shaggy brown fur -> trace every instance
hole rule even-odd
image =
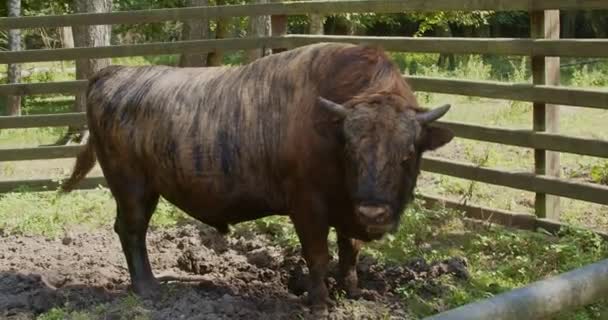
[[[113,66],[103,69],[89,80],[87,114],[90,140],[77,161],[73,175],[62,185],[65,191],[72,190],[94,165],[96,154],[117,205],[116,230],[120,236],[135,291],[141,293],[153,292],[157,285],[152,274],[145,247],[145,236],[149,220],[161,195],[186,212],[223,232],[227,232],[228,225],[273,214],[288,214],[294,223],[310,268],[311,284],[309,295],[314,305],[323,310],[327,296],[324,280],[328,261],[327,236],[330,226],[335,227],[339,234],[340,261],[343,283],[352,295],[358,290],[355,266],[361,240],[368,241],[382,236],[388,226],[394,229],[405,205],[411,198],[419,170],[419,160],[423,151],[441,146],[453,138],[450,132],[418,123],[414,118],[421,111],[411,90],[384,52],[378,48],[341,44],[323,43],[300,48],[263,58],[245,66],[208,68],[134,67]],[[342,105],[350,114],[345,117],[337,116],[317,101],[320,96]],[[360,215],[364,208],[384,208],[382,219]]]

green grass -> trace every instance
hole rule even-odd
[[[100,304],[87,310],[69,310],[71,309],[69,305],[61,308],[56,307],[44,313],[37,316],[35,320],[84,320],[105,319],[128,320],[146,320],[150,319],[150,312],[144,306],[138,297],[132,294],[127,294],[116,303],[111,305],[106,303],[104,304]]]
[[[29,192],[4,194],[0,198],[0,229],[6,234],[43,235],[51,237],[60,236],[67,230],[74,228],[78,228],[83,231],[92,231],[99,228],[112,227],[115,216],[115,203],[108,189],[103,188],[97,190],[85,191],[76,191],[63,195],[53,191],[45,192]],[[162,199],[151,221],[152,228],[173,226],[186,219],[181,211]]]
[[[402,289],[402,296],[418,308],[419,316],[425,316],[438,311],[447,310],[480,299],[485,298],[564,272],[604,259],[608,256],[608,243],[598,236],[590,232],[570,229],[564,231],[558,236],[549,236],[542,233],[511,230],[496,226],[464,225],[457,212],[442,209],[428,210],[415,206],[406,212],[404,221],[398,233],[381,242],[372,244],[366,251],[376,256],[392,262],[398,262],[421,256],[429,260],[439,260],[454,256],[466,257],[471,277],[470,282],[449,277],[439,278],[440,294],[432,297],[418,295],[420,283],[414,282]],[[599,314],[608,315],[608,306],[604,302],[570,313],[561,315],[555,319],[598,319]]]

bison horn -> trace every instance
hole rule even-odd
[[[332,101],[326,99],[322,97],[318,97],[318,101],[322,107],[331,112],[341,117],[346,117],[347,113],[348,115],[348,110],[343,106],[339,104]]]
[[[435,121],[443,116],[447,113],[451,106],[450,104],[446,104],[442,106],[431,110],[420,113],[416,115],[416,120],[422,124],[430,123]]]

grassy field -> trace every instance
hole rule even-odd
[[[403,225],[398,233],[366,247],[365,253],[386,261],[404,260],[422,257],[434,260],[456,255],[466,257],[471,277],[469,281],[442,278],[433,289],[414,282],[402,289],[402,297],[407,300],[417,315],[422,316],[463,304],[501,292],[608,257],[608,243],[588,232],[565,230],[559,236],[510,230],[499,227],[469,223],[458,213],[442,209],[426,210],[419,203],[406,212]],[[113,223],[115,206],[107,189],[102,189],[57,196],[54,192],[5,194],[0,197],[0,231],[4,234],[40,234],[50,237],[58,237],[73,227],[93,229]],[[524,129],[531,128],[531,104],[511,101],[422,93],[417,93],[421,103],[432,106],[448,102],[454,105],[446,120]],[[532,193],[423,172],[418,191],[432,195],[439,195],[459,200],[464,199],[490,207],[533,213],[534,193]],[[395,55],[400,66],[417,75],[456,77],[469,79],[529,82],[529,62],[521,59],[498,63],[490,59],[483,60],[476,56],[465,59],[452,71],[441,70],[432,63],[435,55]],[[494,168],[531,172],[533,167],[533,150],[456,138],[451,144],[432,155]],[[608,139],[608,112],[585,108],[561,107],[561,133],[574,136]],[[19,179],[47,177],[66,178],[73,164],[73,159],[59,159],[0,163],[0,179]],[[608,160],[562,153],[562,176],[583,181],[608,184]],[[562,220],[570,224],[608,231],[608,207],[562,198]],[[0,148],[31,147],[55,143],[65,132],[65,128],[0,130]],[[581,87],[602,87],[608,85],[608,63],[565,70],[562,76],[566,85]],[[249,228],[256,232],[274,232],[277,241],[286,246],[299,246],[289,222],[282,218],[268,218],[254,222],[242,224],[237,228]],[[25,97],[23,112],[28,115],[69,111],[73,97],[56,96]],[[45,64],[29,64],[24,68],[38,70],[25,79],[31,82],[60,81],[74,78],[73,65]],[[153,228],[167,228],[189,218],[163,200],[153,219]],[[557,319],[608,319],[608,303],[602,302],[574,312],[561,315]],[[115,59],[115,63],[135,64],[170,63],[175,60],[174,55],[150,59]],[[55,310],[39,319],[60,319],[62,310]],[[91,175],[101,175],[98,166]],[[227,62],[239,59],[231,56]]]

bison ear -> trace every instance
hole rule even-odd
[[[448,143],[454,138],[454,134],[451,130],[444,128],[432,126],[429,126],[423,129],[424,133],[421,145],[423,151],[431,151],[443,146]]]
[[[329,100],[322,97],[318,97],[317,99],[318,103],[324,110],[328,111],[334,115],[339,117],[340,119],[345,118],[348,114],[348,110],[343,106],[339,104]]]
[[[450,104],[446,104],[428,111],[418,113],[416,116],[416,120],[421,124],[428,124],[433,122],[444,116],[449,110],[451,106]]]

